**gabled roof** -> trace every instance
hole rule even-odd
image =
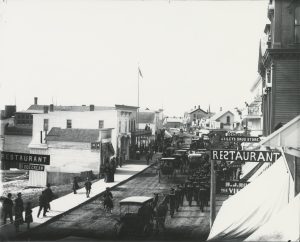
[[[153,112],[139,112],[138,115],[139,119],[139,123],[154,123],[155,121],[155,113]]]
[[[70,111],[79,112],[90,111],[90,106],[54,106],[54,111]],[[30,110],[37,111],[42,111],[44,110],[44,106],[47,106],[49,109],[49,105],[32,105],[26,110],[28,111],[32,111]],[[103,106],[94,106],[94,111],[111,110],[115,110],[115,107]],[[49,110],[48,111],[49,113]]]
[[[191,114],[197,111],[200,111],[206,114],[209,114],[207,112],[203,110],[199,107],[195,109],[194,109],[190,112],[188,113]]]
[[[48,141],[55,141],[76,142],[85,142],[89,143],[99,141],[100,130],[98,129],[63,129],[55,127],[53,127],[47,135],[45,139]]]
[[[227,110],[223,110],[225,111],[222,111],[218,113],[215,114],[215,115],[211,117],[211,120],[219,121],[217,120],[219,119],[223,116],[228,113],[232,114],[234,117],[234,115],[231,111]]]

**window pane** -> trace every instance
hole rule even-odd
[[[104,121],[103,120],[99,120],[99,129],[102,129],[104,126]]]
[[[67,128],[72,128],[72,120],[67,120]]]
[[[295,25],[300,25],[300,6],[299,6],[295,8]]]

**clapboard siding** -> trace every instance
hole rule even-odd
[[[100,159],[100,150],[91,150],[90,143],[72,142],[48,142],[48,153],[50,156],[50,166],[48,170],[49,171],[53,170],[60,172],[81,173],[80,172],[92,170],[95,174],[99,173]]]
[[[273,91],[275,96],[274,99],[274,119],[273,128],[280,123],[286,123],[296,116],[300,114],[300,60],[276,60],[275,76],[275,80]]]

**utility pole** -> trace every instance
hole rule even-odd
[[[210,192],[210,228],[211,228],[215,219],[216,215],[216,203],[215,199],[216,193],[216,180],[214,166],[215,163],[214,160],[211,159],[211,155],[209,153],[209,159],[211,166],[211,175]]]

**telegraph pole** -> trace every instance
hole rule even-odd
[[[210,228],[211,228],[215,219],[216,215],[216,199],[215,201],[216,193],[216,180],[214,166],[215,163],[214,160],[211,159],[211,154],[209,154],[209,159],[211,166],[211,175],[210,192]]]

